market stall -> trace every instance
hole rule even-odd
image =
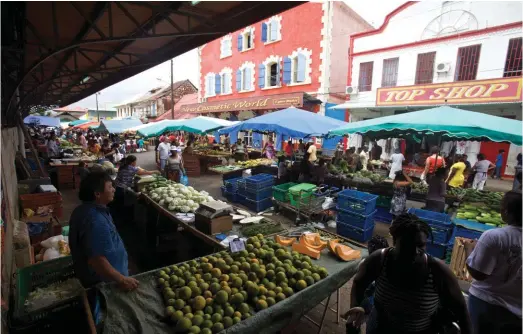
[[[60,128],[60,119],[58,118],[43,116],[37,116],[31,115],[24,118],[23,122],[28,125],[39,126],[53,127]]]
[[[131,128],[141,125],[143,123],[138,119],[125,119],[123,120],[102,120],[97,130],[99,132],[104,132],[108,133],[119,134]]]

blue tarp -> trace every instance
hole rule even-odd
[[[326,103],[325,106],[325,116],[333,118],[344,122],[346,111],[344,110],[331,109],[336,106],[338,105],[336,104],[330,103]],[[322,148],[326,149],[330,149],[332,150],[336,148],[336,146],[340,140],[341,139],[343,139],[343,136],[333,136],[335,137],[325,138],[324,139],[322,144]]]
[[[42,116],[31,116],[33,115],[25,117],[24,120],[24,124],[30,124],[34,125],[41,126],[55,127],[60,128],[60,120],[61,119],[57,118]]]
[[[242,131],[247,131],[251,130],[255,132],[268,133],[272,132],[277,134],[277,136],[282,136],[295,138],[318,137],[323,136],[333,129],[346,125],[347,123],[307,111],[293,107],[270,113],[247,120],[233,126],[219,130],[220,134]]]
[[[76,121],[69,122],[68,125],[72,127],[73,126],[80,125],[91,121],[87,120],[74,120]]]
[[[110,133],[114,133],[116,134],[121,133],[129,129],[142,124],[141,120],[135,119],[129,119],[127,120],[105,120],[101,121],[100,125],[97,130],[101,132],[105,131]]]

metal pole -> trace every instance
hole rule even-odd
[[[96,100],[96,104],[97,118],[97,122],[100,122],[100,119],[98,107],[98,98],[97,98],[99,93],[98,92],[95,94]]]
[[[171,75],[170,79],[171,83],[171,114],[173,121],[174,119],[174,99],[173,82],[173,59],[171,59]]]

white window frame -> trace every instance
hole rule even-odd
[[[205,97],[213,97],[216,95],[215,92],[215,73],[211,72],[205,76]]]
[[[241,72],[241,90],[238,91],[239,93],[256,91],[255,90],[256,81],[256,77],[255,64],[252,62],[244,62],[239,69]],[[246,90],[245,88],[245,84],[246,80],[244,79],[250,79],[245,77],[245,69],[247,69],[248,68],[252,69],[251,70],[251,76],[250,80],[251,84],[251,88],[250,90]]]
[[[244,136],[243,137],[243,141],[246,146],[248,146],[252,147],[253,141],[253,133],[250,129],[249,131],[245,131],[243,132]]]
[[[264,63],[263,64],[265,68],[265,84],[264,88],[261,89],[263,90],[267,90],[271,89],[280,88],[282,85],[283,78],[282,75],[282,57],[272,55],[265,59]],[[279,64],[280,70],[278,74],[279,78],[279,82],[278,84],[274,86],[269,86],[271,77],[270,72],[270,67],[274,64]]]
[[[232,35],[231,34],[224,36],[220,41],[220,59],[226,58],[232,56]]]
[[[254,35],[255,30],[254,27],[247,27],[241,32],[242,38],[242,50],[239,52],[245,52],[254,49],[255,45],[255,33]],[[247,48],[247,40],[246,36],[250,36],[251,47],[249,48]]]
[[[289,57],[291,60],[291,80],[288,86],[295,86],[302,85],[311,84],[311,74],[312,70],[311,66],[312,62],[312,50],[299,48],[293,52]],[[297,64],[298,54],[301,54],[305,56],[306,63],[305,66],[305,77],[303,82],[297,82]],[[295,74],[296,72],[296,78]],[[283,75],[282,78],[283,81]]]
[[[233,73],[232,69],[228,67],[227,67],[223,69],[219,72],[221,82],[219,83],[221,84],[220,95],[228,95],[232,94],[233,77],[232,73]],[[229,78],[229,83],[226,87],[225,83],[225,80],[224,80],[227,75]]]
[[[282,40],[282,36],[281,27],[282,16],[281,15],[277,15],[270,18],[266,21],[264,23],[266,24],[267,28],[267,41],[263,43],[265,44],[265,45],[277,42]],[[277,35],[274,40],[271,40],[272,35],[271,34],[271,26],[273,25],[276,24],[277,26]]]

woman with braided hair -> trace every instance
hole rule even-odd
[[[366,288],[374,281],[376,285],[373,308],[367,322],[367,334],[429,334],[444,333],[442,328],[456,321],[463,334],[470,334],[470,322],[465,301],[457,281],[450,269],[442,262],[425,253],[427,239],[433,235],[429,225],[414,215],[405,213],[398,216],[391,225],[390,232],[393,238],[393,247],[374,252],[362,262],[354,279],[351,294],[351,308],[345,315],[350,325],[359,328],[364,321],[365,313],[362,304]]]

